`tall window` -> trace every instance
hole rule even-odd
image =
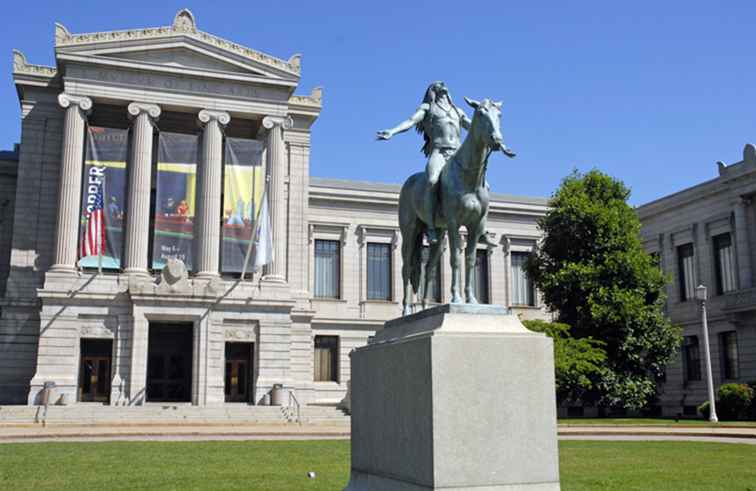
[[[368,300],[391,300],[392,267],[391,254],[391,245],[383,243],[367,243],[367,296]]]
[[[719,335],[720,339],[721,364],[722,374],[723,378],[731,380],[737,379],[739,375],[737,335],[735,331],[727,331],[729,332],[724,332]]]
[[[488,254],[487,250],[476,250],[475,260],[474,281],[474,292],[478,302],[487,304],[490,303],[489,288],[489,267]]]
[[[319,382],[338,382],[338,336],[315,336],[314,345],[314,381]]]
[[[701,381],[701,370],[699,345],[697,336],[685,336],[683,344],[683,356],[685,376],[685,381]]]
[[[717,236],[713,237],[714,257],[717,294],[721,294],[735,290],[734,267],[733,250],[731,236],[728,232]]]
[[[340,294],[340,242],[335,240],[315,240],[315,275],[314,296],[317,298],[339,298]]]
[[[694,251],[693,244],[687,244],[677,247],[678,259],[679,289],[680,287],[680,300],[683,301],[694,298],[696,283],[696,279],[694,259]]]
[[[529,253],[525,252],[511,252],[511,279],[512,301],[512,305],[520,305],[535,306],[535,298],[533,285],[526,273],[525,266]]]
[[[441,286],[439,279],[441,267],[440,256],[433,270],[429,285],[430,295],[430,299],[435,302],[439,303],[442,301]],[[425,278],[428,271],[426,267],[426,264],[429,258],[430,252],[430,248],[424,245],[421,253],[422,267],[420,285],[420,287],[418,296],[421,300],[424,296]]]

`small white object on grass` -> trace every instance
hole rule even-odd
[[[307,474],[308,478],[313,479],[316,477],[316,473],[313,471],[309,471]]]

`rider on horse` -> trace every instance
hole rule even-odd
[[[433,244],[438,241],[435,223],[435,219],[438,201],[438,180],[444,167],[450,158],[460,146],[460,125],[469,131],[471,122],[465,113],[452,102],[451,97],[446,86],[443,82],[438,81],[431,84],[427,89],[422,103],[415,113],[408,119],[391,129],[379,131],[377,135],[379,140],[387,140],[398,133],[403,133],[414,126],[419,133],[423,134],[424,142],[422,150],[428,159],[426,170],[428,185],[424,196],[426,213],[423,219],[427,225],[427,236],[429,243]],[[480,242],[494,248],[496,244],[489,241],[488,234],[482,234]]]

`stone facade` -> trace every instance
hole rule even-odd
[[[724,383],[756,381],[756,290],[753,283],[753,268],[756,250],[756,211],[752,198],[756,192],[756,148],[748,143],[744,150],[743,160],[729,165],[718,162],[719,177],[643,205],[637,209],[642,225],[642,238],[647,251],[658,256],[660,266],[669,277],[667,311],[673,323],[682,327],[686,342],[676,360],[668,366],[659,401],[663,414],[671,416],[681,413],[691,416],[695,415],[695,407],[707,399],[703,354],[700,303],[687,292],[685,285],[706,285],[708,292],[708,313],[713,376],[715,388]]]
[[[0,195],[16,197],[1,205],[0,264],[0,403],[38,403],[43,384],[54,381],[56,402],[75,403],[81,399],[81,340],[110,340],[108,402],[112,405],[138,405],[147,402],[148,365],[151,327],[161,323],[191,327],[191,394],[186,402],[204,406],[226,403],[229,367],[225,358],[229,343],[249,343],[253,351],[250,403],[259,403],[275,384],[282,384],[304,403],[342,399],[349,379],[349,351],[363,344],[387,320],[400,314],[400,238],[396,217],[399,186],[310,178],[310,130],[322,108],[322,91],[316,88],[308,95],[295,95],[301,71],[301,56],[281,60],[198,30],[191,12],[182,9],[168,27],[76,35],[56,24],[56,68],[29,64],[23,54],[14,51],[13,73],[21,104],[21,139],[17,156],[0,157]],[[127,197],[129,212],[124,229],[123,268],[102,273],[77,267],[85,128],[93,113],[106,106],[119,127],[130,128]],[[274,261],[244,281],[219,273],[221,163],[227,131],[263,144],[274,247]],[[194,273],[188,273],[183,263],[169,260],[162,271],[152,271],[148,265],[152,175],[154,137],[165,118],[199,135]],[[490,302],[511,306],[511,252],[532,250],[539,238],[536,221],[546,211],[546,199],[494,195],[489,228],[501,247],[487,252]],[[312,294],[314,277],[313,242],[321,237],[341,242],[340,296],[336,299],[315,299]],[[366,300],[366,243],[389,243],[392,251],[392,298],[379,302]],[[314,382],[314,338],[320,334],[339,337],[335,382]],[[514,308],[525,317],[547,317],[537,299],[532,306]],[[449,267],[446,252],[440,279],[444,293],[448,288]]]

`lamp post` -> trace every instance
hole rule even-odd
[[[704,350],[708,395],[710,408],[709,421],[714,423],[719,422],[716,413],[714,391],[711,364],[711,360],[709,344],[708,328],[706,307],[707,293],[707,288],[703,285],[699,285],[695,291],[695,296],[700,302],[701,306],[702,326]]]

